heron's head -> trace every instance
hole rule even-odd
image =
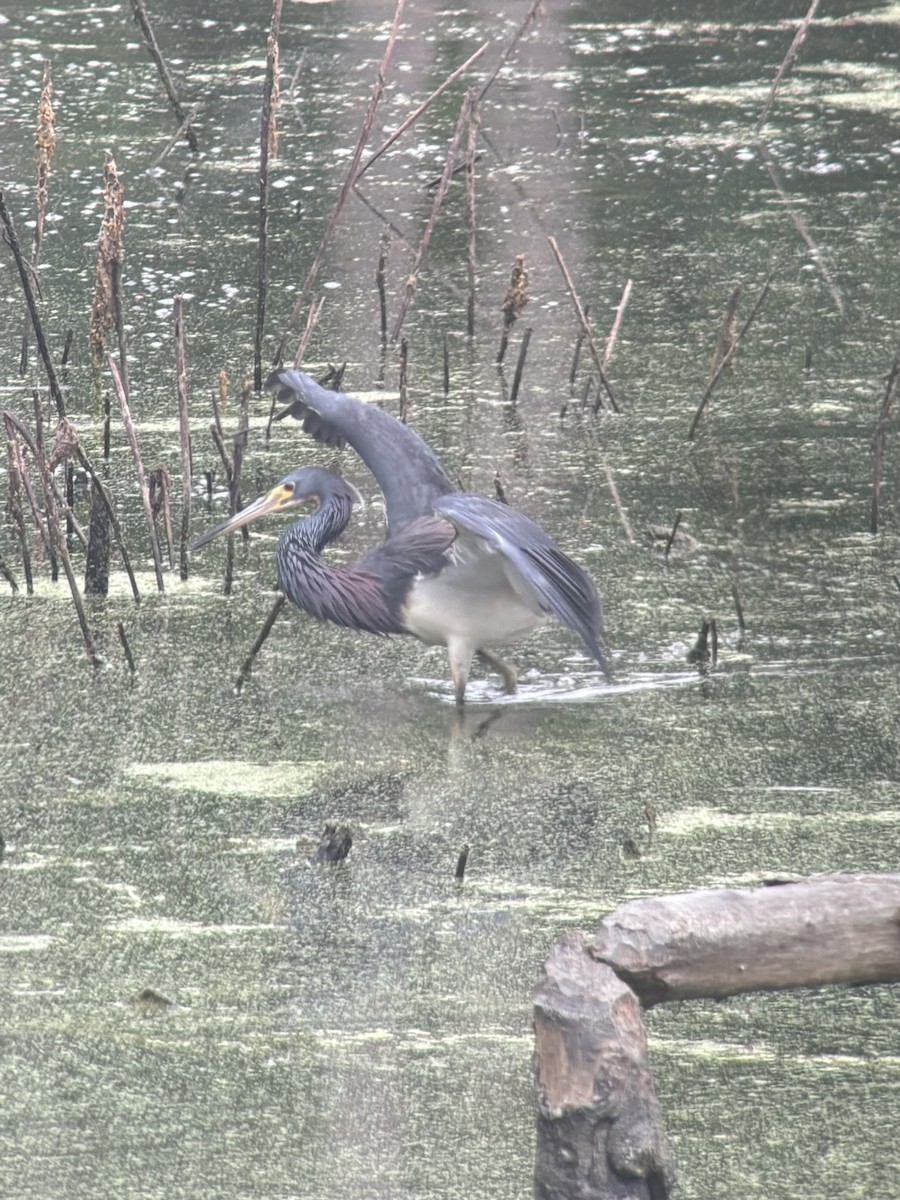
[[[350,506],[355,502],[364,503],[359,491],[346,480],[325,468],[317,467],[302,467],[291,472],[269,491],[261,496],[230,518],[209,530],[194,541],[190,548],[192,552],[201,548],[221,534],[233,532],[262,516],[272,513],[279,513],[300,505],[312,505],[316,510],[334,499]]]

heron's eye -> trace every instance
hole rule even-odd
[[[292,495],[295,490],[295,484],[292,482],[288,482],[283,485],[286,492]]]

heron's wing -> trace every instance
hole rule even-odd
[[[602,610],[597,590],[587,573],[563,552],[553,539],[523,514],[502,503],[474,495],[458,492],[435,499],[433,508],[455,526],[461,539],[479,539],[504,559],[507,575],[520,594],[543,611],[555,615],[560,622],[580,636],[593,657],[608,672],[608,664],[597,642],[602,630]]]
[[[382,592],[387,598],[393,612],[401,612],[412,581],[419,575],[434,575],[446,565],[446,553],[456,538],[456,529],[447,521],[433,515],[416,519],[396,532],[389,534],[385,542],[373,548],[361,557],[357,565],[379,580]]]
[[[432,514],[433,500],[453,490],[453,485],[436,455],[420,437],[390,413],[353,397],[325,389],[309,376],[295,369],[283,369],[273,373],[265,383],[287,407],[283,415],[289,413],[302,421],[304,429],[319,443],[340,448],[349,443],[373,473],[385,498],[388,529],[393,532],[417,518]]]

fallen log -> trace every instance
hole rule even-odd
[[[832,876],[749,889],[709,890],[642,899],[627,903],[602,920],[599,931],[588,940],[588,953],[607,964],[635,990],[645,1008],[661,1002],[697,998],[720,998],[749,991],[845,984],[900,982],[900,874]]]

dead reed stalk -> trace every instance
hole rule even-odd
[[[40,320],[31,281],[30,269],[22,254],[10,213],[6,205],[3,191],[0,189],[0,218],[8,245],[15,261],[38,348],[58,415],[64,418],[66,410],[64,396],[49,351]]]
[[[88,337],[92,361],[98,380],[104,359],[107,336],[111,329],[116,331],[120,375],[127,395],[128,381],[124,326],[124,302],[122,286],[122,270],[124,255],[124,190],[118,176],[113,156],[107,152],[104,168],[104,213],[98,238],[96,253],[95,283]]]
[[[362,152],[368,140],[377,107],[383,94],[388,68],[393,52],[406,0],[397,0],[394,17],[372,95],[358,140],[345,178],[313,262],[292,308],[275,357],[275,364],[280,365],[283,361],[288,339],[299,318],[320,269],[344,205],[351,189],[358,170]]]
[[[888,427],[892,417],[900,379],[900,347],[898,347],[888,378],[885,393],[876,423],[873,439],[872,491],[870,523],[870,533],[877,534],[883,476],[884,454]]]
[[[273,0],[272,20],[267,43],[266,73],[261,116],[260,143],[257,280],[257,315],[254,345],[254,386],[257,392],[261,392],[263,381],[262,355],[267,295],[267,256],[269,201],[269,159],[276,154],[276,126],[275,115],[278,103],[278,35],[280,24],[282,0]]]
[[[754,133],[758,137],[767,119],[778,90],[783,79],[793,62],[806,37],[811,22],[819,5],[820,0],[812,0],[806,14],[799,24],[789,48],[777,71],[770,91],[756,124]]]
[[[182,467],[182,511],[179,544],[179,556],[180,578],[184,580],[188,579],[188,555],[187,550],[190,524],[192,489],[192,453],[186,385],[186,374],[183,311],[183,298],[178,294],[173,303],[176,380]]]
[[[180,100],[173,80],[159,47],[144,4],[142,0],[131,0],[134,17],[146,45],[156,66],[170,105],[178,121],[192,152],[196,153],[200,150],[198,140]]]
[[[771,285],[771,276],[768,277],[748,316],[735,336],[732,344],[726,353],[722,356],[709,380],[708,384],[694,417],[688,433],[688,440],[692,440],[714,389],[723,372],[731,363],[741,343],[769,293]]]
[[[519,254],[515,258],[511,273],[510,282],[507,292],[501,307],[504,321],[503,330],[496,360],[497,364],[502,364],[508,347],[509,334],[514,324],[528,302],[527,288],[528,284],[528,273],[525,263],[525,254]]]
[[[559,266],[590,352],[610,405],[614,412],[618,412],[619,408],[616,400],[602,360],[595,344],[591,328],[574,286],[571,276],[567,268],[555,238],[550,235],[548,242]]]
[[[401,302],[400,309],[391,334],[391,342],[396,343],[417,287],[417,277],[425,258],[436,221],[453,172],[461,136],[475,100],[474,90],[470,89],[465,96],[449,147],[445,164],[435,195],[431,211],[418,246],[412,269],[407,280],[404,296]]]
[[[161,553],[153,514],[148,481],[143,465],[136,434],[125,389],[114,359],[111,354],[107,354],[107,362],[120,406],[125,430],[132,452],[138,476],[144,510],[151,541],[151,548],[158,591],[164,592]]]
[[[43,83],[38,105],[37,129],[35,138],[37,167],[36,214],[35,225],[32,237],[31,258],[32,270],[36,269],[41,250],[48,195],[48,180],[56,143],[55,117],[52,102],[53,93],[50,62],[45,60],[43,70]],[[19,375],[24,376],[27,370],[28,348],[31,329],[30,315],[26,307],[24,320],[20,356]]]

